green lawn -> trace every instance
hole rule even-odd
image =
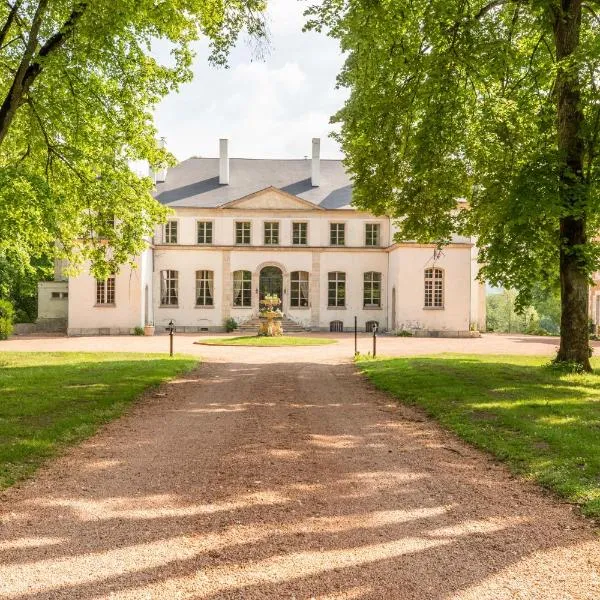
[[[269,347],[292,346],[311,346],[324,345],[336,343],[336,340],[325,338],[295,337],[289,336],[274,337],[259,336],[243,336],[239,337],[209,338],[201,339],[196,343],[204,345],[233,346],[250,346]]]
[[[581,506],[584,513],[600,518],[600,373],[580,375],[559,373],[548,367],[541,367],[550,359],[538,357],[439,355],[432,357],[420,357],[389,359],[359,360],[359,365],[376,386],[393,394],[402,402],[422,407],[443,425],[463,438],[505,460],[515,472],[535,480]],[[600,370],[600,360],[596,359],[593,366]]]
[[[1,352],[0,357],[0,489],[5,488],[32,473],[43,460],[55,454],[65,445],[75,443],[93,434],[100,425],[120,415],[129,404],[145,390],[194,367],[197,363],[196,359],[181,356],[170,358],[157,355],[106,353],[9,353]]]

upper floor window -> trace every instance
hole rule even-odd
[[[307,232],[308,224],[305,222],[294,222],[292,225],[292,245],[307,245]]]
[[[309,306],[309,276],[308,272],[302,271],[291,272],[290,279],[290,288],[291,293],[290,298],[290,306],[300,308]]]
[[[235,227],[235,240],[236,244],[251,244],[251,222],[236,222]]]
[[[252,276],[250,271],[239,270],[233,273],[233,305],[236,307],[251,307],[252,303],[251,284]]]
[[[196,271],[196,306],[213,306],[214,290],[214,275],[213,271],[207,270]]]
[[[213,244],[213,223],[210,221],[198,221],[197,224],[197,244]]]
[[[328,275],[328,307],[345,307],[346,283],[346,274],[343,272],[330,272]]]
[[[364,275],[364,288],[363,299],[364,307],[367,308],[381,307],[381,273],[375,272],[366,272]]]
[[[426,268],[424,274],[424,304],[425,308],[444,308],[444,273],[442,269],[438,268]]]
[[[170,244],[178,244],[178,221],[174,220],[170,220],[165,224],[164,233],[164,239],[165,243]]]
[[[380,224],[376,223],[367,223],[365,226],[365,246],[380,246]]]
[[[164,270],[160,272],[160,302],[162,306],[178,306],[178,271],[174,270]]]
[[[111,276],[104,280],[96,280],[96,305],[115,305],[115,276]]]
[[[264,245],[275,245],[279,244],[279,222],[264,222]]]
[[[345,223],[330,223],[330,245],[341,246],[345,245]]]

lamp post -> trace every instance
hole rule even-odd
[[[373,358],[377,357],[376,356],[376,342],[378,327],[377,323],[374,323],[372,327],[373,337]]]
[[[167,330],[169,332],[170,344],[170,355],[172,358],[173,354],[173,341],[174,337],[175,327],[173,320],[171,319],[168,325]]]

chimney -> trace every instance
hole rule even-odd
[[[220,150],[219,171],[219,183],[223,185],[229,185],[229,166],[228,143],[228,139],[220,139],[219,146]]]
[[[167,176],[167,167],[160,167],[155,171],[151,170],[151,175],[155,184],[160,183],[165,183]],[[165,137],[161,137],[158,142],[158,147],[163,150],[166,146],[166,141]]]
[[[320,185],[320,138],[312,138],[312,159],[311,180],[311,184],[315,187]]]

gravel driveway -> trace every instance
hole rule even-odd
[[[163,387],[92,439],[50,464],[32,480],[0,496],[0,598],[41,599],[109,598],[280,599],[371,599],[598,599],[600,595],[600,537],[590,523],[536,487],[514,479],[501,466],[442,431],[414,411],[396,406],[384,395],[372,389],[349,363],[326,347],[285,349],[223,349],[192,374]]]

